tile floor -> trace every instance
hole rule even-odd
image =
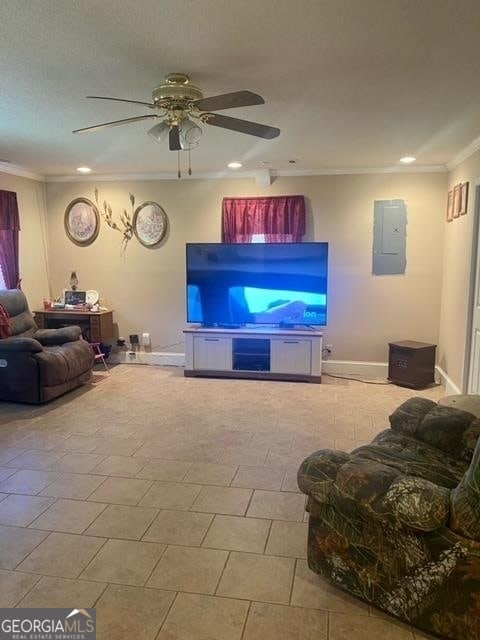
[[[326,447],[349,450],[368,441],[388,424],[388,414],[414,391],[327,378],[322,385],[294,383],[183,378],[181,369],[132,366],[118,366],[99,384],[78,390],[42,408],[0,403],[0,607],[97,607],[98,640],[336,640],[417,640],[427,637],[331,587],[307,568],[305,500],[296,485],[296,471],[301,460],[313,450]],[[436,400],[445,393],[438,386],[421,393]]]

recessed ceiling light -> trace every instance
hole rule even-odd
[[[416,161],[416,158],[412,156],[405,156],[400,159],[400,162],[403,164],[408,164],[412,163]]]
[[[91,168],[84,166],[80,166],[82,167],[77,167],[76,171],[83,174],[87,174],[91,172]]]
[[[242,167],[243,166],[242,163],[241,163],[237,161],[233,161],[229,163],[228,164],[227,166],[232,169],[238,169]]]

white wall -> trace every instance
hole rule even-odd
[[[0,173],[0,189],[17,192],[17,196],[21,229],[19,239],[19,249],[20,275],[22,279],[22,288],[26,295],[32,310],[40,305],[43,297],[49,295],[47,245],[48,239],[46,229],[45,187],[44,183],[34,180],[4,173]]]
[[[467,355],[469,303],[469,288],[472,258],[475,193],[475,183],[480,183],[480,150],[467,159],[450,172],[448,179],[449,184],[444,195],[446,210],[447,191],[459,182],[469,181],[469,199],[467,215],[461,216],[449,223],[444,221],[445,233],[441,315],[440,320],[440,337],[439,364],[448,374],[458,389],[465,391],[467,380],[465,366]]]
[[[387,360],[389,341],[408,339],[437,343],[439,336],[440,301],[442,274],[445,196],[447,185],[447,174],[412,173],[407,174],[351,175],[277,178],[271,187],[259,188],[253,179],[97,182],[48,183],[47,188],[51,272],[53,288],[57,293],[68,285],[70,271],[77,270],[80,288],[99,290],[103,299],[113,310],[120,334],[151,332],[154,348],[176,351],[183,349],[183,328],[185,324],[185,242],[219,242],[221,235],[221,202],[223,197],[267,195],[305,195],[308,207],[306,240],[326,241],[330,242],[329,287],[329,323],[325,333],[335,359],[375,361]],[[99,188],[100,198],[110,202],[117,216],[129,206],[128,193],[133,193],[138,203],[148,200],[157,201],[168,213],[170,228],[166,241],[157,249],[146,249],[133,238],[123,259],[120,253],[120,235],[102,223],[99,236],[91,246],[82,248],[71,243],[64,232],[64,210],[72,199],[81,196],[93,199],[95,186]],[[407,245],[407,269],[405,275],[373,276],[371,272],[374,199],[405,198],[408,210]]]

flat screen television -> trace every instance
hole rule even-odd
[[[186,245],[187,323],[200,323],[205,326],[231,326],[261,324],[284,326],[297,325],[327,325],[327,311],[328,242],[306,242],[302,243],[260,243],[238,244],[207,243]]]

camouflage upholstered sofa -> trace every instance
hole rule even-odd
[[[309,566],[337,586],[389,613],[424,630],[457,640],[480,640],[480,419],[465,411],[435,403],[428,399],[416,397],[406,401],[390,417],[390,428],[379,434],[370,445],[360,447],[350,454],[331,450],[315,452],[303,462],[298,473],[299,488],[308,496],[309,525],[308,550]]]

